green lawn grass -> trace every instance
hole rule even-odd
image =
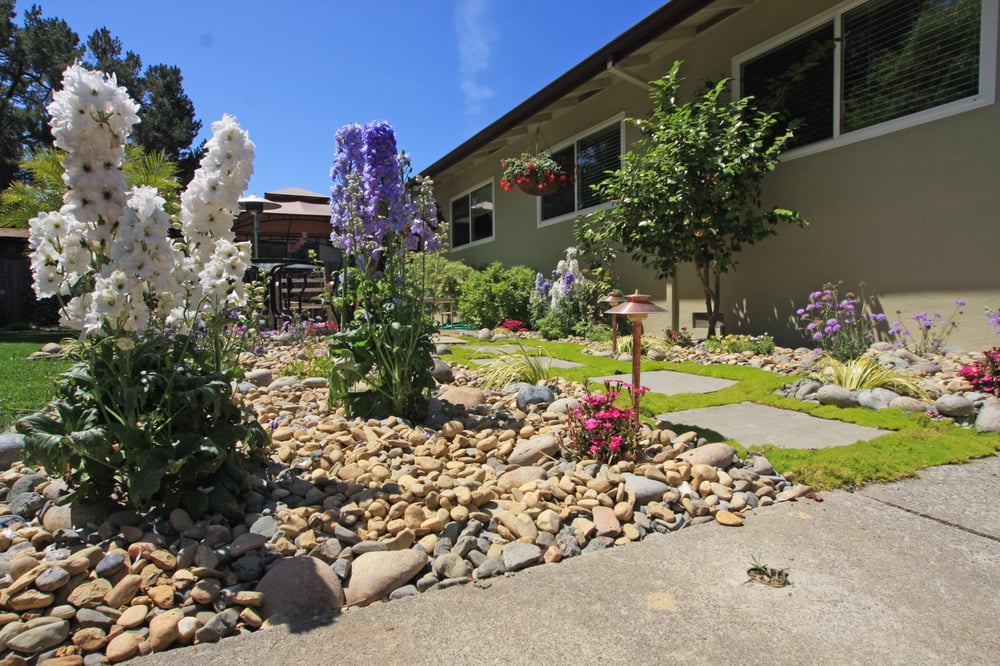
[[[58,332],[33,330],[29,331],[0,331],[0,433],[12,429],[16,419],[43,408],[55,394],[58,378],[69,366],[69,362],[62,359],[49,359],[27,360],[28,355],[39,350],[44,343],[62,340],[67,334]]]
[[[847,446],[818,449],[787,449],[770,446],[752,447],[766,455],[776,468],[790,478],[818,489],[851,488],[873,481],[889,481],[918,475],[919,470],[936,465],[964,462],[974,458],[992,455],[1000,450],[1000,433],[981,433],[954,425],[946,420],[933,421],[923,414],[908,414],[898,410],[876,411],[864,408],[837,408],[775,395],[774,390],[797,379],[746,366],[642,361],[641,371],[670,370],[734,380],[737,384],[714,393],[673,395],[646,394],[642,398],[640,412],[644,419],[651,420],[656,414],[721,405],[745,401],[803,412],[814,416],[894,431],[881,437]],[[545,355],[586,364],[582,368],[554,369],[552,374],[583,382],[590,377],[631,373],[631,363],[584,354],[578,344],[529,340],[524,345],[540,348]],[[452,356],[460,363],[490,355],[456,346]],[[720,441],[719,433],[703,430],[698,433],[713,441]],[[748,451],[737,442],[730,441],[743,455]],[[602,389],[599,384],[591,383],[591,390]],[[475,346],[487,344],[469,342]]]

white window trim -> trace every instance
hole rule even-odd
[[[449,201],[449,216],[453,208],[453,203],[457,200],[464,197],[468,198],[472,191],[477,190],[488,184],[491,186],[493,209],[493,214],[492,233],[489,237],[470,242],[456,247],[453,243],[454,220],[451,221],[449,232],[449,242],[450,252],[460,252],[468,248],[479,246],[494,242],[496,235],[497,218],[496,209],[496,189],[493,178],[491,177],[472,186],[457,195],[452,197]],[[470,208],[470,239],[472,234],[471,206]]]
[[[622,111],[576,134],[553,147],[550,152],[554,153],[576,143],[580,139],[607,127],[612,124],[619,123],[620,155],[624,154],[626,149],[624,128],[625,112]],[[541,196],[536,203],[536,213],[537,229],[574,220],[580,216],[611,207],[611,203],[604,203],[582,209],[544,220],[541,217]]]
[[[788,161],[848,145],[994,104],[997,68],[998,20],[1000,0],[982,0],[980,32],[980,55],[979,94],[860,129],[840,134],[841,69],[841,21],[834,20],[841,14],[870,0],[849,0],[754,47],[735,56],[732,61],[734,97],[742,96],[740,75],[742,64],[770,50],[794,39],[826,23],[833,21],[835,37],[834,66],[834,104],[832,121],[834,137],[789,150],[781,154],[782,161]]]

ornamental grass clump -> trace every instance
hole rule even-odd
[[[885,388],[903,394],[921,398],[926,397],[926,392],[912,376],[892,368],[881,367],[877,359],[866,356],[841,361],[829,355],[825,355],[816,362],[818,371],[814,376],[825,383],[834,384],[849,390],[859,390]]]
[[[517,341],[520,350],[516,353],[500,356],[484,364],[479,371],[481,385],[488,389],[501,389],[514,382],[524,382],[537,385],[540,381],[549,379],[552,375],[552,361],[542,355],[541,349],[530,350]]]
[[[628,383],[617,381],[606,381],[604,394],[589,394],[580,398],[580,404],[570,413],[567,440],[564,444],[568,453],[578,459],[589,459],[610,464],[623,460],[635,460],[640,453],[639,440],[640,427],[632,407],[620,408],[617,404],[624,388],[628,396],[628,405],[632,404],[633,395],[640,395],[648,390],[644,387],[634,387]]]
[[[985,359],[981,361],[976,361],[958,371],[959,376],[967,380],[975,390],[992,394],[1000,398],[1000,347],[995,347],[988,351],[984,352]]]
[[[329,396],[330,405],[342,403],[349,416],[399,416],[411,419],[425,415],[429,391],[434,384],[431,374],[434,346],[430,337],[435,328],[423,305],[426,284],[407,280],[407,255],[413,252],[432,253],[441,247],[430,179],[417,176],[409,186],[409,158],[398,152],[393,128],[383,120],[362,125],[350,124],[337,131],[331,195],[331,243],[344,252],[344,266],[332,304],[340,318],[340,330],[330,338],[330,355],[334,360]],[[357,390],[362,382],[368,390]]]
[[[79,345],[71,353],[76,362],[59,385],[59,395],[46,411],[21,419],[17,428],[25,434],[24,460],[64,478],[71,492],[65,498],[126,502],[139,509],[184,507],[195,517],[211,512],[238,517],[238,497],[249,490],[249,478],[240,465],[267,444],[265,432],[240,405],[233,403],[231,384],[237,370],[235,354],[223,338],[231,328],[230,309],[242,307],[247,297],[241,280],[249,264],[249,243],[235,243],[230,224],[252,170],[253,144],[232,115],[214,123],[199,169],[181,198],[180,241],[171,241],[164,199],[151,186],[127,188],[121,165],[138,106],[112,76],[72,65],[48,108],[55,147],[67,152],[64,161],[66,190],[60,210],[40,214],[29,222],[31,261],[36,296],[60,298],[62,325],[80,331]]]

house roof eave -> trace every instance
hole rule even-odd
[[[609,62],[614,63],[628,56],[663,33],[699,11],[708,8],[716,0],[669,0],[667,3],[609,42],[552,82],[429,166],[422,170],[422,175],[434,178],[505,133],[510,131],[572,91],[607,70]]]

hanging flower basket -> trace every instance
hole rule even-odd
[[[563,166],[557,162],[547,153],[540,153],[535,155],[523,152],[520,156],[506,159],[501,162],[503,173],[500,183],[504,190],[509,192],[516,186],[525,193],[537,196],[549,195],[559,190],[564,186],[574,181]]]

